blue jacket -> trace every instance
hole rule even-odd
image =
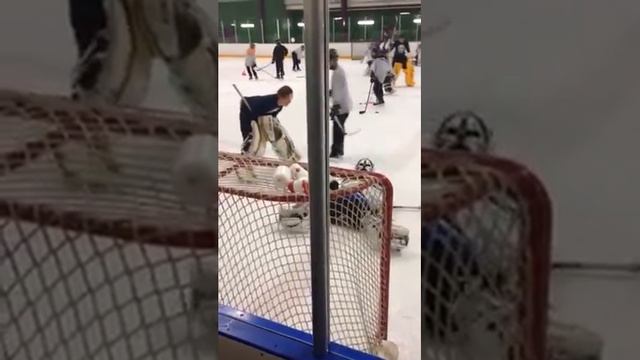
[[[241,99],[240,116],[241,128],[244,137],[251,132],[251,121],[257,120],[258,117],[266,115],[270,115],[276,117],[278,113],[282,110],[282,106],[279,106],[277,102],[278,97],[276,93],[272,95],[258,96],[244,97],[250,106],[250,110]]]

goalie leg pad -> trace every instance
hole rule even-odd
[[[215,130],[218,126],[218,111],[216,95],[217,91],[216,87],[217,71],[212,53],[203,43],[197,49],[184,59],[177,60],[169,62],[168,66],[170,73],[170,81],[184,102],[189,108],[193,114],[205,118]]]
[[[192,0],[143,0],[143,18],[145,32],[149,41],[153,46],[154,53],[162,58],[168,66],[171,83],[193,114],[207,119],[217,129],[217,100],[214,96],[217,92],[215,86],[217,75],[216,60],[217,56],[214,45],[208,37],[206,15]]]
[[[244,140],[249,142],[248,150],[244,153],[251,155],[256,156],[263,156],[266,148],[266,139],[262,135],[258,123],[252,120],[251,125],[252,129],[252,133],[249,139]]]
[[[140,12],[132,0],[105,0],[103,4],[105,10],[106,26],[102,31],[98,32],[86,50],[81,54],[72,76],[72,98],[80,100],[100,104],[139,105],[143,100],[147,92],[153,55],[151,52],[136,20],[136,14]]]
[[[402,70],[403,66],[402,63],[398,62],[395,62],[393,65],[393,72],[396,77],[398,77],[398,76]]]
[[[270,141],[273,149],[280,159],[297,162],[301,157],[296,148],[291,138],[286,131],[286,130],[277,119],[270,116],[263,116],[258,119],[259,126],[264,137]]]
[[[405,70],[404,68],[406,86],[407,85],[408,87],[412,87],[415,85],[414,76],[414,66],[412,62],[411,61],[407,61],[407,65]]]

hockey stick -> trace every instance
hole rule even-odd
[[[554,262],[551,267],[555,270],[569,270],[592,271],[601,271],[624,272],[636,273],[640,274],[640,263],[626,263],[628,264],[621,263],[617,264],[609,263],[576,262]]]
[[[333,116],[332,118],[331,116],[331,121],[338,126],[342,133],[346,136],[354,135],[360,132],[363,129],[359,128],[351,132],[347,132],[343,125]]]
[[[366,102],[365,107],[365,109],[359,112],[359,114],[363,114],[367,111],[370,99],[371,91],[372,93],[373,83],[371,83],[370,86]]]
[[[232,84],[233,87],[238,94],[245,105],[252,113],[253,111],[250,106],[248,102],[244,96],[242,94],[238,88],[236,84]]]
[[[261,71],[272,65],[272,63],[268,63],[267,65],[257,68],[256,71]]]
[[[274,79],[278,79],[270,73],[263,69],[261,69],[257,70],[267,74],[268,75],[272,78]]]

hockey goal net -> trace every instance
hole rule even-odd
[[[307,195],[274,187],[273,176],[278,166],[287,164],[273,160],[220,152],[218,201],[219,215],[219,303],[268,319],[308,333],[312,333],[311,302],[311,269]],[[331,341],[363,351],[372,353],[386,336],[387,326],[389,263],[392,199],[391,183],[381,174],[333,168],[329,172],[340,187],[330,192],[329,207],[330,237],[329,242],[330,274]]]
[[[551,205],[544,187],[534,175],[522,166],[506,160],[460,153],[446,153],[423,149],[422,163],[422,358],[431,360],[474,359],[519,360],[546,360],[545,353],[548,284],[550,267]]]
[[[198,124],[187,115],[128,109],[87,108],[61,97],[0,91],[0,357],[7,360],[138,359],[211,359],[200,341],[203,336],[209,339],[214,334],[217,305],[194,316],[194,280],[215,272],[217,235],[214,198],[209,209],[185,206],[175,193],[172,181],[172,165],[184,140],[194,134],[214,134],[213,130]],[[215,301],[215,293],[208,296]]]

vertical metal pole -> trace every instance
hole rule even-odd
[[[234,30],[235,43],[238,43],[237,25],[237,21],[234,20],[233,26]]]
[[[280,38],[280,28],[279,19],[276,19],[277,33],[277,37],[279,41]]]
[[[382,39],[384,32],[384,15],[381,15],[381,27],[380,38]]]
[[[333,19],[329,20],[331,21],[332,27],[332,40],[333,42],[337,41],[335,39],[335,20]]]
[[[351,21],[349,16],[347,23],[348,29],[347,29],[348,31],[347,42],[351,42]]]
[[[401,33],[401,21],[402,15],[398,15],[398,32]]]
[[[220,25],[222,33],[222,43],[226,43],[225,32],[224,25],[222,20],[220,20]]]
[[[251,40],[250,28],[247,28],[248,39],[249,43],[253,42]]]
[[[291,25],[290,18],[287,18],[287,41],[285,42],[289,43],[291,38],[291,34],[290,31]]]
[[[419,34],[420,24],[416,24],[416,41],[418,41]]]
[[[264,25],[264,23],[263,19],[260,19],[261,32],[262,36],[262,43],[265,43]]]
[[[330,340],[329,313],[329,239],[328,212],[329,204],[328,181],[328,139],[327,135],[328,119],[328,42],[328,0],[304,0],[304,23],[307,28],[305,32],[306,68],[307,132],[309,169],[311,267],[313,336],[314,352],[315,356],[322,356],[327,353]]]

